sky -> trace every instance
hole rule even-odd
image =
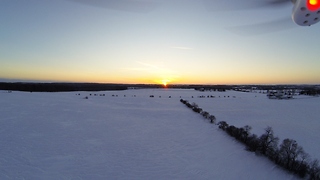
[[[230,2],[231,10],[226,7],[226,3],[222,4],[218,1],[186,0],[73,0],[0,0],[0,79],[8,81],[82,82],[115,83],[177,84],[320,84],[319,32],[320,28],[320,23],[309,27],[302,27],[294,24],[291,19],[292,5],[277,7],[247,8],[241,9],[238,1]]]

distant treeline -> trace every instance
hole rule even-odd
[[[320,89],[314,88],[307,88],[303,89],[300,93],[300,94],[312,96],[320,95]]]
[[[210,120],[210,124],[211,122],[212,124],[215,123],[216,119],[217,118],[213,115],[211,115],[207,112],[202,110],[202,108],[201,108],[195,103],[190,104],[187,100],[180,99],[180,102],[184,104],[189,108],[193,110],[195,112],[200,114],[206,119]]]
[[[126,85],[116,84],[107,84],[87,83],[0,83],[0,90],[17,91],[38,92],[60,92],[81,91],[99,91],[118,90],[126,90],[127,86]]]
[[[12,83],[4,82],[0,82],[0,90],[16,91],[39,92],[58,92],[81,91],[97,91],[120,90],[124,90],[132,88],[134,89],[147,88],[170,88],[189,89],[193,89],[198,90],[203,89],[207,90],[212,89],[219,91],[231,90],[233,86],[225,85],[168,85],[165,87],[159,84],[114,84],[92,83],[43,83],[21,82],[16,82]]]
[[[248,89],[265,90],[285,90],[294,89],[301,90],[318,89],[318,90],[320,89],[320,85],[300,85],[296,84],[298,85],[233,85],[233,89]]]
[[[320,95],[320,85],[208,85],[186,84],[172,84],[165,86],[158,84],[121,84],[99,83],[44,83],[22,82],[0,82],[0,90],[22,91],[35,92],[56,92],[79,91],[96,91],[119,90],[124,90],[132,88],[136,89],[143,88],[165,88],[188,89],[193,89],[201,91],[218,91],[223,92],[227,90],[247,89],[266,90],[274,90],[281,89],[279,90],[288,89],[298,89],[302,90],[302,94],[311,95]]]
[[[247,150],[265,156],[279,166],[288,171],[298,175],[302,178],[307,178],[311,180],[320,180],[320,168],[318,159],[311,160],[311,158],[295,140],[287,138],[283,140],[279,146],[279,138],[275,136],[273,131],[271,127],[267,127],[264,134],[259,137],[255,134],[251,134],[251,127],[247,125],[243,127],[239,128],[229,124],[225,121],[221,121],[216,124],[220,127],[219,128],[226,132],[229,135],[245,145]],[[210,120],[210,123],[215,123],[216,119],[215,115],[211,115],[198,106],[196,103],[190,103],[186,100],[180,99],[180,101],[195,112],[201,114],[205,118]]]

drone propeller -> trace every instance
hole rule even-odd
[[[219,1],[213,0],[203,0],[208,10],[215,12],[228,11],[251,10],[265,8],[273,9],[278,8],[283,8],[289,5],[293,5],[296,0],[241,0],[243,1],[237,0],[223,0]],[[244,25],[227,27],[226,29],[238,35],[245,36],[259,35],[276,32],[285,30],[290,29],[296,27],[296,26],[292,21],[290,17],[290,12],[288,12],[288,18],[277,19],[272,21]]]
[[[295,1],[296,0],[269,0],[271,1],[266,1],[265,4],[272,6],[286,5],[291,3]]]
[[[204,4],[208,11],[230,11],[243,10],[247,10],[259,8],[269,8],[282,7],[292,3],[290,2],[295,0],[241,0],[243,1],[237,0],[203,0]]]
[[[67,0],[69,1],[77,3],[81,3],[81,4],[93,6],[97,7],[110,9],[114,10],[131,12],[138,13],[147,13],[152,11],[157,8],[157,6],[160,4],[152,0]]]
[[[229,31],[241,36],[251,36],[260,35],[277,32],[295,28],[299,27],[295,25],[292,21],[290,17],[285,17],[287,18],[283,18],[276,20],[265,22],[260,23],[256,24],[252,24],[237,26],[228,27],[225,29],[229,30]]]

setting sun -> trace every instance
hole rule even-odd
[[[167,87],[169,83],[176,82],[176,81],[169,79],[160,79],[152,81],[157,84],[164,86],[162,87]]]
[[[164,87],[168,87],[167,86],[170,81],[171,80],[169,80],[165,79],[167,80],[161,80]]]
[[[165,86],[167,86],[167,82],[165,81],[164,81],[161,83]]]

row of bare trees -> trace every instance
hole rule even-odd
[[[320,172],[319,161],[316,159],[312,161],[310,157],[296,141],[288,138],[284,139],[280,145],[278,145],[279,141],[279,138],[275,136],[273,131],[271,127],[267,127],[264,134],[259,137],[256,135],[250,133],[251,127],[249,126],[245,126],[241,128],[238,128],[232,125],[228,125],[224,120],[218,123],[219,128],[226,132],[231,136],[235,138],[239,141],[243,143],[247,146],[247,150],[263,155],[267,157],[272,161],[283,168],[298,175],[303,178],[307,177],[311,180],[320,180]]]
[[[190,104],[187,100],[180,99],[180,103],[181,102],[187,106],[187,107],[191,109],[195,112],[201,114],[204,118],[209,120],[211,124],[215,123],[216,119],[217,118],[213,115],[210,115],[207,111],[203,111],[202,108],[201,108],[195,103]]]
[[[240,142],[246,145],[247,150],[267,157],[276,164],[292,173],[299,175],[302,178],[307,178],[311,180],[320,180],[320,168],[318,159],[312,160],[310,157],[296,141],[292,139],[285,138],[279,146],[279,138],[275,136],[273,131],[271,127],[267,127],[264,134],[259,137],[257,135],[250,132],[252,128],[247,125],[243,127],[239,128],[229,124],[225,121],[221,121],[217,123],[218,127],[224,131],[228,134],[236,139]],[[186,100],[180,99],[180,101],[195,112],[201,114],[204,118],[209,119],[211,123],[215,123],[216,119],[215,116],[211,115],[198,106],[196,103],[190,103]]]

